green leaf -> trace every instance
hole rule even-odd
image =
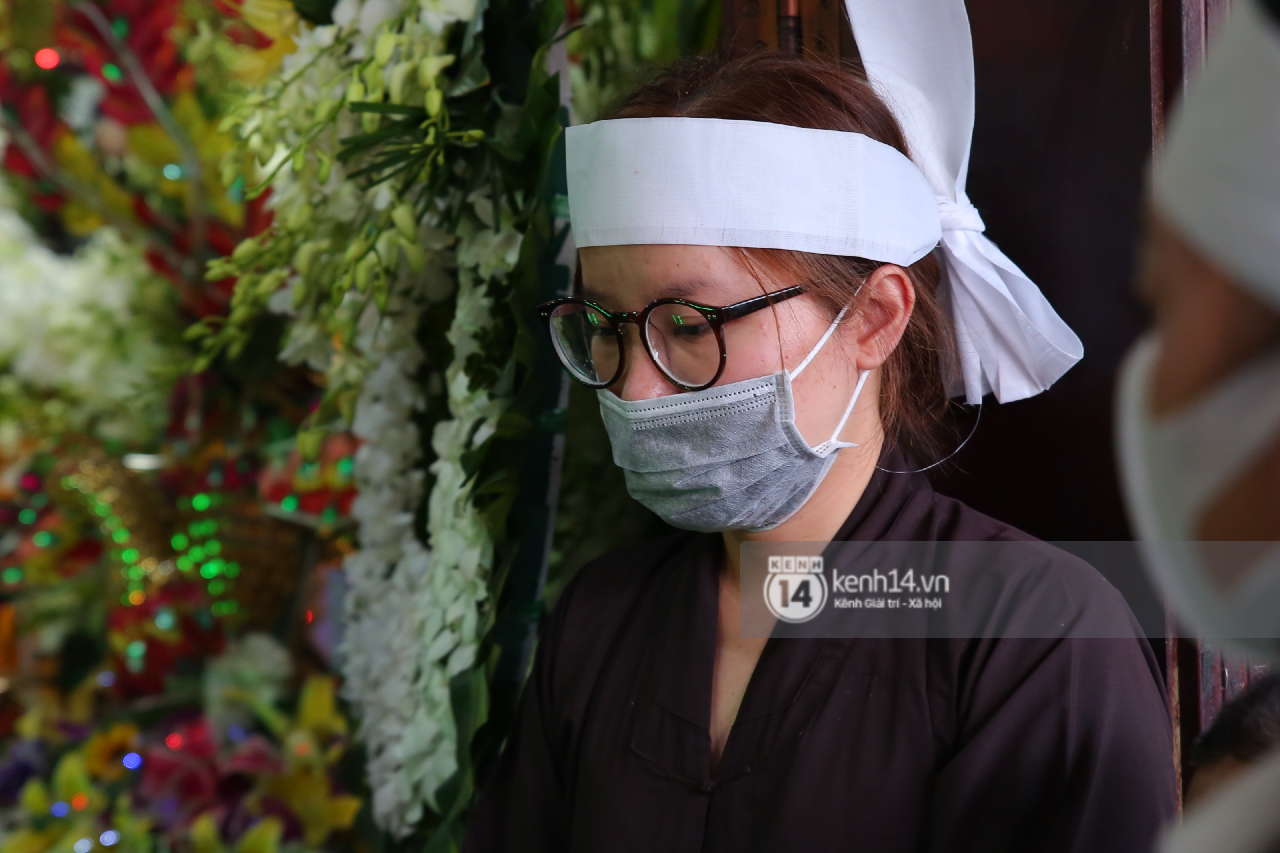
[[[302,18],[315,25],[320,26],[332,24],[332,11],[338,0],[292,0],[294,7]]]
[[[570,211],[568,197],[564,194],[556,194],[553,198],[551,204],[551,210],[554,216],[567,222],[570,218]]]
[[[356,101],[348,104],[348,109],[354,113],[375,113],[391,115],[412,115],[417,114],[420,118],[425,118],[425,110],[420,107],[406,104],[397,104],[367,101]]]
[[[490,84],[491,80],[488,70],[484,62],[482,45],[478,44],[463,56],[458,72],[445,92],[448,97],[455,98],[468,94]]]
[[[338,155],[338,160],[344,162],[372,147],[398,137],[414,139],[414,129],[409,125],[396,123],[366,134],[340,139],[339,143],[343,146]]]

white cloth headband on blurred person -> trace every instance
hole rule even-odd
[[[1212,59],[1193,83],[1170,125],[1165,147],[1157,155],[1152,185],[1154,206],[1191,245],[1224,268],[1260,298],[1280,311],[1280,138],[1280,28],[1255,2],[1235,3],[1225,27],[1214,43]]]
[[[962,376],[951,378],[951,391],[976,404],[990,391],[1003,403],[1043,392],[1083,356],[1082,344],[1030,280],[984,235],[983,221],[964,193],[974,116],[974,71],[970,28],[962,0],[846,0],[853,31],[870,82],[899,119],[913,159],[861,134],[758,122],[697,118],[644,118],[607,120],[567,129],[568,203],[576,246],[683,244],[769,248],[860,257],[904,266],[939,248],[945,272],[943,299],[954,321]]]

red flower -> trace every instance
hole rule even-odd
[[[52,159],[52,150],[58,137],[70,131],[54,112],[46,90],[42,87],[27,87],[11,74],[6,66],[0,63],[0,103],[40,150]],[[18,143],[12,142],[4,147],[0,164],[7,173],[39,182],[46,182],[49,177],[39,170]],[[57,211],[65,201],[62,195],[49,183],[45,189],[37,186],[31,197],[37,206],[46,211]]]
[[[284,764],[276,749],[261,735],[253,735],[239,743],[221,767],[223,775],[242,774],[252,776],[277,775],[284,772]]]
[[[191,69],[184,62],[179,48],[171,34],[178,21],[181,5],[180,0],[115,0],[104,10],[115,33],[138,61],[147,77],[161,94],[166,96],[190,88],[193,82]],[[107,90],[101,108],[103,114],[127,125],[155,120],[128,72],[127,66],[86,14],[70,8],[57,30],[59,43],[87,70],[103,82]]]
[[[176,728],[165,740],[169,742],[148,748],[143,755],[142,775],[136,794],[148,804],[148,810],[158,815],[164,825],[171,828],[184,825],[219,803],[219,776],[216,761],[216,748],[210,736],[207,722],[201,717],[196,723]]]

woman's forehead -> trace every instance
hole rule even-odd
[[[655,299],[672,297],[710,304],[728,304],[760,293],[760,284],[735,261],[729,252],[720,247],[679,245],[629,245],[585,248],[579,251],[585,297],[608,303],[619,309],[633,310]]]

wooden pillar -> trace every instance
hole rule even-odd
[[[721,22],[721,44],[734,54],[754,49],[778,49],[794,53],[802,53],[816,59],[855,58],[857,54],[842,0],[723,0]]]
[[[1175,758],[1181,782],[1190,777],[1190,751],[1195,739],[1213,720],[1223,706],[1242,692],[1252,681],[1268,672],[1268,665],[1226,655],[1193,638],[1181,636],[1171,613],[1166,642],[1166,673],[1175,732]],[[1203,63],[1210,43],[1229,13],[1232,0],[1150,0],[1151,112],[1153,144],[1158,154],[1168,112]]]

